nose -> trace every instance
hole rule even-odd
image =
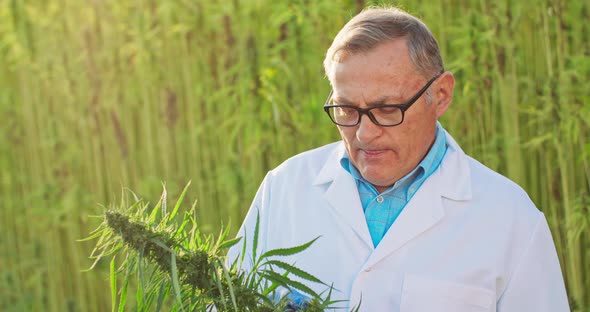
[[[356,137],[359,142],[369,142],[380,135],[382,131],[382,127],[377,125],[370,120],[369,116],[363,115],[356,131]]]

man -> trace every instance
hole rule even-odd
[[[437,42],[427,27],[418,19],[396,8],[367,9],[349,21],[339,33],[327,53],[324,64],[332,89],[324,109],[341,134],[342,140],[295,156],[268,173],[259,190],[239,234],[251,246],[257,215],[260,219],[259,252],[298,245],[320,237],[309,249],[286,260],[333,286],[332,299],[346,301],[340,305],[349,309],[360,303],[360,311],[438,311],[461,312],[465,311],[546,312],[569,311],[565,289],[553,241],[545,218],[520,187],[466,155],[438,122],[451,103],[455,81],[452,73],[444,70]],[[308,284],[317,292],[324,291],[326,285]],[[236,246],[229,255],[235,258],[242,246]]]

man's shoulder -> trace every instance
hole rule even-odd
[[[526,215],[530,217],[539,215],[540,211],[534,204],[526,191],[517,183],[505,176],[491,169],[472,157],[467,155],[470,169],[473,200],[480,200],[494,203],[493,208],[499,212],[509,214]]]
[[[452,136],[447,131],[447,141],[449,145],[450,154],[455,156],[450,158],[457,160],[464,165],[462,165],[454,168],[464,168],[465,164],[469,176],[471,192],[474,200],[492,201],[507,206],[509,202],[520,204],[529,208],[532,207],[538,214],[538,210],[534,205],[525,190],[519,185],[507,177],[486,166],[478,160],[469,155],[464,152]]]
[[[473,180],[479,182],[473,184],[479,185],[483,185],[494,186],[494,189],[499,187],[502,191],[506,191],[517,194],[526,194],[522,187],[515,182],[509,178],[488,167],[476,159],[466,154],[467,157],[472,177]]]
[[[286,160],[274,169],[273,172],[278,173],[286,171],[308,169],[317,173],[326,163],[331,158],[337,158],[343,149],[342,142],[340,141],[331,143],[309,150],[302,152],[291,157]]]

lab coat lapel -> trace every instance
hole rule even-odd
[[[357,236],[372,249],[373,245],[368,229],[354,178],[340,166],[340,160],[344,153],[344,146],[341,144],[332,154],[327,160],[314,182],[314,185],[321,186],[328,184],[324,196],[334,213],[350,226]]]
[[[432,176],[424,182],[424,183],[407,205],[385,235],[365,265],[369,267],[376,263],[403,246],[437,224],[444,216],[444,212],[441,195],[437,187],[439,176]]]
[[[409,242],[443,221],[445,214],[443,203],[443,197],[451,200],[446,203],[471,199],[471,180],[469,166],[467,157],[452,137],[445,130],[448,147],[447,152],[440,166],[424,183],[408,203],[381,241],[367,262],[365,266],[369,267],[378,262],[388,255],[394,252]]]

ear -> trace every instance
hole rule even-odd
[[[453,74],[450,72],[446,71],[439,77],[435,83],[435,87],[433,96],[436,107],[436,112],[437,118],[441,117],[446,111],[450,105],[452,100],[455,81]]]

